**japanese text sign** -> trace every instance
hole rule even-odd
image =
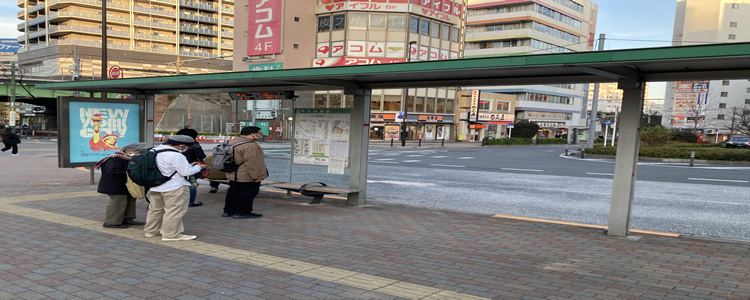
[[[247,55],[251,56],[281,53],[282,43],[282,18],[283,0],[250,0],[248,8],[248,48]]]

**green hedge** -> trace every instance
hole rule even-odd
[[[489,139],[486,141],[486,145],[530,145],[532,142],[531,138],[502,138],[500,139]]]
[[[690,158],[691,151],[695,151],[695,159],[706,160],[739,161],[750,161],[750,150],[746,149],[709,148],[708,146],[701,146],[692,148],[683,146],[681,147],[641,147],[639,150],[639,157],[663,158],[686,159]],[[615,155],[617,147],[597,147],[595,148],[586,148],[586,153],[590,154],[611,155]],[[694,146],[702,144],[690,144]]]
[[[567,144],[567,139],[563,138],[540,138],[542,139],[537,139],[537,144],[541,145],[546,144]]]

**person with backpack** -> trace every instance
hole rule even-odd
[[[214,151],[213,163],[219,170],[227,172],[226,176],[230,183],[230,187],[225,198],[225,205],[222,217],[231,217],[235,219],[250,218],[257,218],[262,217],[262,214],[253,213],[253,204],[254,198],[258,195],[261,181],[269,176],[264,160],[264,154],[262,148],[255,142],[263,137],[259,127],[252,126],[243,128],[242,129],[239,137],[226,142],[228,146],[232,146],[231,152],[234,160],[233,162],[236,166],[236,170],[228,170],[220,165],[219,157],[217,151]],[[220,161],[227,165],[227,158]]]
[[[101,169],[101,175],[97,191],[100,193],[108,195],[110,199],[105,211],[105,218],[103,227],[120,229],[127,228],[131,225],[144,225],[144,222],[135,221],[136,215],[136,211],[135,207],[136,199],[129,192],[126,186],[127,178],[127,167],[132,156],[150,148],[144,143],[133,143],[124,146],[118,151],[97,162],[94,169]]]
[[[192,137],[184,135],[173,135],[166,142],[148,151],[154,151],[154,160],[157,168],[165,182],[150,186],[151,201],[144,229],[146,237],[162,236],[162,241],[182,241],[194,239],[198,236],[183,234],[184,228],[182,218],[187,211],[189,203],[189,190],[190,182],[185,178],[201,171],[206,166],[195,161],[192,165],[182,154],[196,142]],[[135,166],[132,160],[129,172],[133,181],[138,182],[140,176],[134,176],[131,168]]]
[[[3,153],[8,150],[12,148],[12,156],[18,156],[18,144],[21,144],[20,136],[16,133],[14,133],[12,128],[8,127],[3,130],[0,134],[2,137],[2,141],[5,147],[0,150],[2,154]]]
[[[201,146],[197,141],[186,151],[182,153],[187,159],[189,163],[199,162],[205,159],[206,155]],[[202,202],[195,202],[197,194],[197,182],[194,180],[202,177],[200,172],[190,178],[191,185],[190,190],[190,196],[189,207],[194,207],[202,205]],[[186,135],[192,137],[193,139],[197,139],[198,135],[197,131],[193,129],[186,128],[180,130],[175,134],[180,135]]]

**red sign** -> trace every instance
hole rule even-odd
[[[313,59],[313,67],[321,67],[342,66],[363,65],[380,64],[393,63],[397,63],[406,62],[406,58],[376,58],[354,57],[337,57],[333,58],[329,58]]]
[[[283,0],[249,0],[248,25],[248,44],[247,55],[252,56],[281,53],[282,39],[282,34],[281,30],[282,24],[282,8]]]
[[[123,70],[117,65],[113,66],[109,69],[109,77],[113,79],[117,79],[123,76]]]
[[[469,125],[469,128],[472,129],[486,128],[489,126],[485,125]]]

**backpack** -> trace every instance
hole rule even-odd
[[[249,141],[243,141],[232,145],[228,145],[229,141],[223,143],[216,146],[213,150],[213,157],[212,164],[213,162],[213,167],[223,172],[235,172],[238,168],[240,166],[235,163],[234,154],[234,148],[239,145],[249,143]]]
[[[162,152],[169,151],[179,152],[178,150],[168,149],[153,150],[149,148],[149,150],[133,156],[130,160],[128,165],[127,172],[128,175],[132,181],[141,186],[148,188],[155,187],[163,184],[170,180],[176,173],[175,171],[171,176],[164,176],[159,170],[156,161],[157,154]]]

